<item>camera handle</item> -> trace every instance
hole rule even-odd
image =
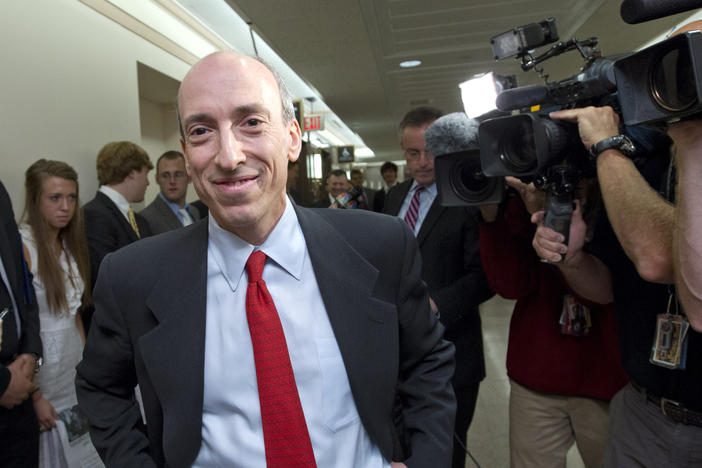
[[[564,236],[564,244],[568,245],[571,220],[574,209],[575,189],[578,178],[568,166],[555,166],[549,171],[549,175],[542,183],[545,188],[547,187],[547,195],[544,225],[558,232]],[[566,260],[564,254],[558,263],[562,263]]]
[[[551,192],[547,202],[547,207],[544,221],[544,225],[563,235],[565,239],[564,242],[567,246],[569,239],[570,224],[573,211],[574,195],[572,192],[558,194]]]

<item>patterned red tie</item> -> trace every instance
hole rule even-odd
[[[404,219],[407,223],[411,231],[414,232],[419,212],[420,200],[420,193],[424,190],[424,186],[418,185],[415,190],[415,192],[412,197],[409,207],[405,215]]]
[[[262,278],[266,255],[260,251],[254,251],[245,264],[249,282],[246,297],[246,312],[253,348],[259,395],[265,448],[267,468],[299,467],[303,468],[316,467],[313,450],[300,401],[283,330],[275,305]]]

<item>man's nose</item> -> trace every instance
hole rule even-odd
[[[220,131],[219,146],[215,160],[217,165],[226,170],[234,170],[239,164],[243,163],[246,159],[242,149],[242,144],[237,139],[235,134],[230,129],[226,129],[226,131]]]

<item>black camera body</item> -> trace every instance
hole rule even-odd
[[[670,122],[702,114],[702,34],[698,31],[692,31],[672,37],[616,62],[614,68],[621,113],[625,124],[630,126],[647,123]]]

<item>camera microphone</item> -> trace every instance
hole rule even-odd
[[[504,190],[504,182],[502,178],[485,177],[480,164],[480,151],[478,139],[479,121],[470,118],[463,112],[456,112],[444,116],[438,119],[428,127],[424,134],[427,152],[435,157],[434,167],[440,206],[466,206],[497,203],[501,200]]]
[[[352,209],[358,207],[358,200],[362,193],[362,188],[358,186],[354,186],[352,189],[347,192],[342,193],[335,198],[335,203],[338,208],[347,209]]]
[[[463,112],[456,112],[441,117],[436,120],[429,126],[425,132],[426,148],[429,153],[436,157],[441,155],[457,153],[479,149],[478,142],[478,130],[479,122],[470,118]]]
[[[523,87],[508,89],[499,93],[496,100],[496,105],[499,110],[504,111],[518,110],[536,105],[541,104],[546,100],[549,94],[549,89],[545,86],[523,86]]]
[[[620,10],[621,17],[627,24],[635,24],[661,18],[683,12],[699,8],[702,8],[702,0],[669,0],[665,1],[657,0],[625,0],[622,4]]]

